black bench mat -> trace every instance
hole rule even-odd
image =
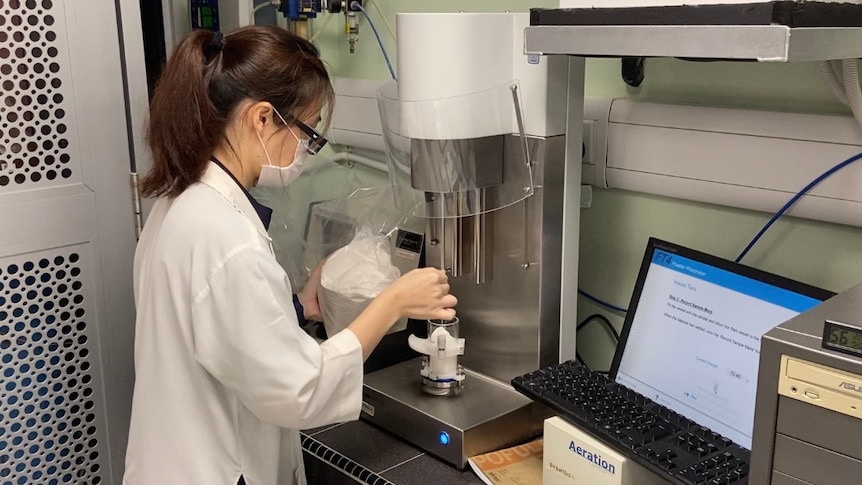
[[[741,4],[632,7],[547,9],[536,8],[530,9],[530,24],[534,26],[602,26],[617,25],[626,26],[641,25],[767,25],[778,24],[793,28],[800,27],[862,27],[862,5],[857,4],[808,1],[777,1],[769,2]]]

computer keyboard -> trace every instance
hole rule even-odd
[[[513,387],[524,395],[557,411],[560,416],[641,465],[674,483],[682,485],[747,485],[749,452],[732,441],[641,395],[574,361],[568,361],[519,376],[512,380]]]

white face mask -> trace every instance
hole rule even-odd
[[[273,165],[271,159],[260,135],[261,134],[257,134],[264,151],[268,164],[262,166],[256,187],[269,188],[279,188],[287,186],[299,177],[303,169],[304,162],[308,154],[307,145],[304,141],[299,139],[293,131],[288,128],[290,132],[297,140],[297,145],[292,163],[285,167],[280,167]]]

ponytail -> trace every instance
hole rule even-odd
[[[222,137],[226,121],[209,99],[208,84],[220,61],[223,42],[222,34],[204,30],[195,30],[178,45],[166,66],[155,90],[150,107],[150,118],[147,139],[153,158],[153,169],[142,181],[142,192],[144,196],[176,196],[201,177],[208,163],[207,159]]]

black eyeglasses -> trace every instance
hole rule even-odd
[[[303,133],[309,137],[304,146],[310,155],[315,155],[327,144],[328,140],[311,127],[299,120],[292,117],[294,123]],[[277,110],[273,109],[276,114],[285,125],[288,125],[288,123]]]
[[[317,132],[316,130],[304,123],[298,120],[296,120],[295,124],[303,133],[309,137],[307,143],[306,148],[310,155],[316,155],[326,144],[328,140]]]

